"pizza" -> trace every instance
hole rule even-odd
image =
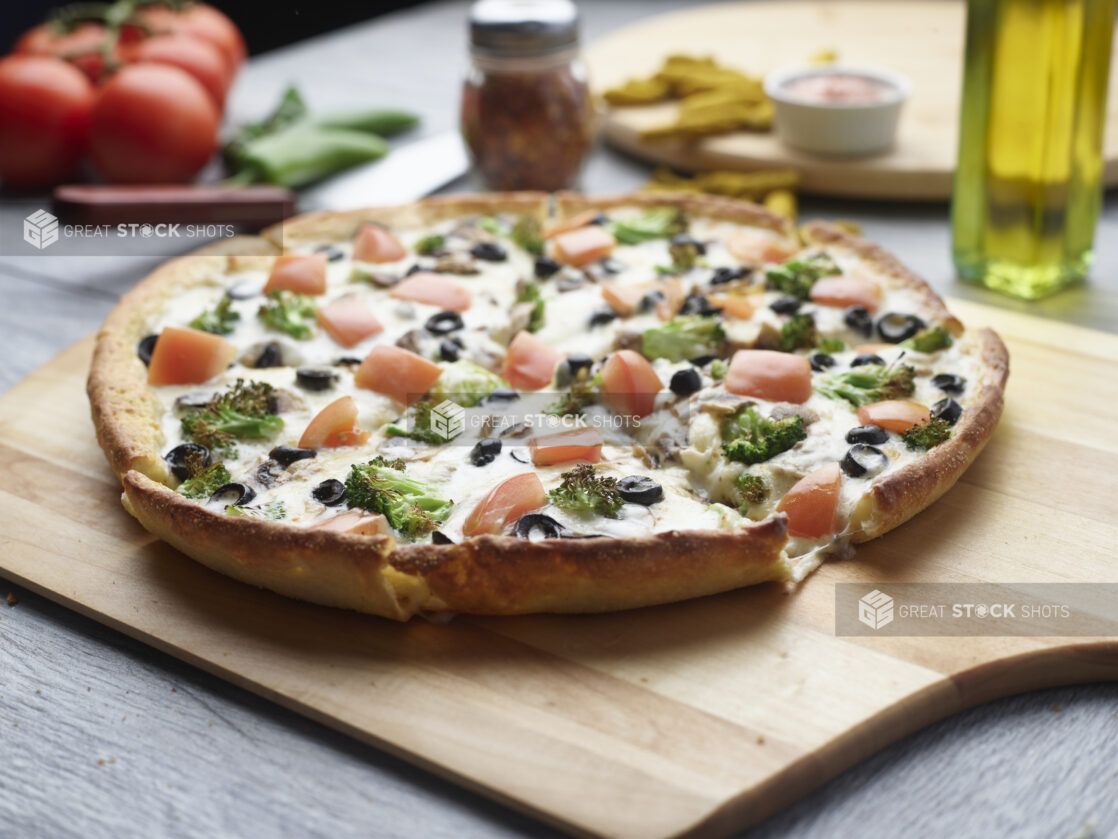
[[[214,570],[291,597],[405,620],[417,613],[599,612],[672,602],[768,581],[799,582],[824,561],[905,522],[950,488],[991,436],[1000,415],[1008,367],[1006,349],[993,331],[967,331],[926,283],[882,249],[829,223],[813,222],[799,228],[755,205],[718,198],[645,194],[598,200],[573,194],[512,193],[430,199],[400,207],[305,215],[233,244],[235,252],[196,253],[168,262],[123,297],[98,334],[88,385],[97,438],[123,485],[123,505],[147,530]]]

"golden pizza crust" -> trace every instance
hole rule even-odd
[[[124,296],[99,331],[88,386],[97,438],[124,487],[124,506],[150,531],[212,569],[246,582],[303,600],[404,620],[421,611],[511,614],[538,612],[600,612],[672,602],[763,582],[790,579],[785,516],[778,515],[733,531],[672,531],[637,539],[556,539],[533,542],[508,536],[483,536],[455,545],[398,545],[391,536],[356,536],[247,517],[230,517],[196,504],[165,485],[174,482],[160,454],[159,408],[135,349],[147,322],[178,293],[221,271],[251,266],[280,252],[278,245],[349,240],[366,221],[394,226],[420,226],[463,215],[515,213],[547,217],[548,197],[540,192],[431,199],[399,207],[300,216],[264,231],[261,238],[237,243],[238,257],[201,253],[168,262]],[[949,488],[989,438],[1000,412],[1007,365],[1002,343],[988,330],[980,336],[988,379],[977,403],[966,411],[953,439],[877,486],[855,514],[854,542],[875,537],[909,518]],[[761,227],[794,242],[796,233],[790,222],[755,205],[709,196],[642,195],[595,199],[564,193],[555,198],[560,219],[584,210],[628,206],[679,206],[690,214]],[[934,317],[958,335],[963,330],[928,285],[879,248],[828,225],[813,224],[800,231],[806,242],[850,249],[890,281],[919,290]]]

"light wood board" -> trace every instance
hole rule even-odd
[[[577,834],[625,837],[722,836],[762,819],[890,741],[961,708],[1014,692],[1069,682],[1118,678],[1118,639],[835,637],[834,586],[840,581],[1118,582],[1118,530],[1112,502],[1118,494],[1118,447],[1111,418],[1118,399],[1118,337],[955,301],[954,308],[967,322],[998,327],[1011,349],[1012,371],[1005,416],[988,448],[954,489],[914,521],[859,550],[854,561],[828,564],[791,595],[772,585],[664,607],[600,616],[455,619],[443,625],[416,620],[406,625],[290,601],[216,575],[147,535],[120,507],[118,487],[93,439],[83,387],[91,341],[75,345],[0,398],[0,574],[248,689]]]
[[[871,199],[942,200],[949,198],[956,154],[962,74],[965,3],[959,0],[767,0],[690,7],[627,26],[592,44],[586,52],[593,86],[599,92],[631,78],[653,74],[668,54],[709,55],[730,66],[758,75],[784,68],[805,66],[820,49],[834,49],[843,63],[883,66],[909,77],[913,92],[903,111],[894,150],[871,157],[837,159],[804,154],[782,144],[774,134],[740,132],[690,143],[673,140],[651,142],[641,139],[639,131],[668,121],[676,109],[674,104],[608,109],[601,124],[606,141],[640,158],[687,170],[796,167],[802,172],[804,192]],[[1105,145],[1105,184],[1118,185],[1118,85],[1111,83]]]

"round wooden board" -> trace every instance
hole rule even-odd
[[[961,84],[965,4],[957,0],[925,0],[903,3],[869,0],[772,0],[695,7],[655,17],[615,32],[587,48],[587,57],[595,90],[600,91],[634,77],[651,75],[669,53],[707,55],[753,75],[804,64],[821,49],[834,49],[843,63],[879,65],[900,72],[912,80],[913,92],[902,115],[896,147],[888,153],[866,158],[824,158],[801,153],[782,145],[774,135],[740,132],[690,144],[675,140],[654,142],[643,141],[638,132],[671,118],[675,104],[609,109],[602,119],[606,141],[636,157],[686,170],[796,167],[802,174],[805,193],[874,199],[941,200],[949,199],[956,151]],[[1111,84],[1106,133],[1105,185],[1118,185],[1118,84]]]

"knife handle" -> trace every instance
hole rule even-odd
[[[103,225],[138,223],[231,224],[253,228],[258,228],[279,222],[295,213],[295,195],[287,189],[263,185],[228,187],[217,185],[62,185],[53,191],[54,213],[72,224]]]

